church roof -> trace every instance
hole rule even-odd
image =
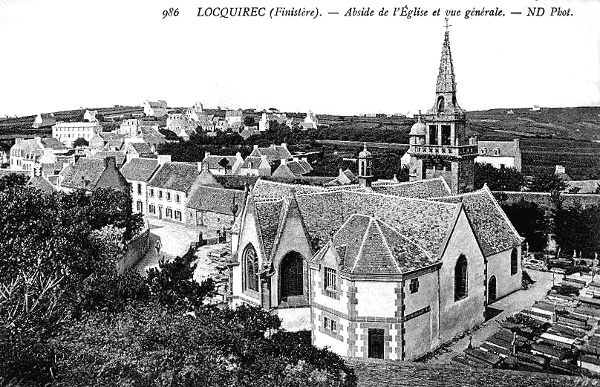
[[[442,251],[443,243],[449,234],[461,207],[460,204],[411,199],[369,192],[340,190],[299,195],[295,196],[307,232],[314,247],[322,247],[329,238],[332,232],[339,230],[348,218],[355,214],[359,214],[377,217],[402,235],[412,240],[427,252],[431,257],[437,257]]]
[[[450,47],[449,38],[449,33],[446,29],[442,51],[438,76],[436,86],[436,93],[456,93],[456,85],[453,65]]]
[[[329,246],[333,246],[342,259],[341,268],[345,272],[353,274],[398,274],[434,264],[435,262],[429,254],[416,243],[403,235],[379,218],[354,213],[334,235]]]
[[[373,182],[372,187],[373,191],[379,193],[397,196],[409,198],[424,199],[439,197],[449,196],[451,192],[446,182],[442,177],[431,179],[412,182],[391,183],[383,183]]]
[[[284,205],[284,199],[277,200],[274,200],[255,203],[255,208],[259,232],[265,254],[268,260],[271,254],[274,243],[277,236],[277,232],[279,228],[280,219]]]
[[[443,202],[452,203],[462,203],[466,213],[472,225],[474,232],[483,252],[486,257],[519,246],[522,240],[518,233],[486,185],[483,189],[477,191],[456,196],[446,197],[435,199]]]

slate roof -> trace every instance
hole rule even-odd
[[[160,167],[148,184],[151,186],[164,189],[168,189],[187,193],[192,186],[194,182],[199,175],[199,172],[197,166],[190,164],[179,162],[167,162]]]
[[[324,192],[325,188],[316,186],[287,184],[278,182],[275,182],[263,179],[258,179],[254,185],[252,192],[253,196],[256,200],[269,199],[278,199],[290,196],[294,193],[303,194],[301,193]]]
[[[257,219],[258,229],[265,255],[269,259],[271,255],[273,246],[276,238],[282,212],[284,208],[284,199],[275,200],[254,203],[255,212]]]
[[[204,166],[202,170],[200,173],[197,178],[196,183],[197,184],[205,186],[209,186],[217,188],[223,188],[221,185],[216,179],[212,173],[205,167]]]
[[[416,387],[445,386],[498,387],[571,387],[584,386],[591,381],[580,378],[542,373],[516,371],[491,368],[479,368],[459,366],[455,364],[430,364],[373,359],[347,359],[348,364],[355,370],[358,387],[403,387],[407,386]]]
[[[296,194],[296,199],[305,225],[312,242],[320,248],[326,243],[332,231],[337,231],[351,215],[356,214],[378,217],[389,226],[424,249],[432,257],[437,258],[442,251],[443,243],[451,231],[461,208],[460,204],[412,199],[359,191],[339,190],[305,194]]]
[[[520,153],[520,149],[514,141],[478,141],[478,155],[486,157],[516,157]],[[495,153],[496,148],[498,150],[498,154]]]
[[[262,161],[261,157],[248,156],[246,158],[242,164],[241,168],[258,169]]]
[[[287,164],[282,164],[273,172],[272,177],[278,179],[288,180],[292,180],[296,179],[299,175],[295,174],[290,168]]]
[[[100,132],[99,134],[101,138],[105,141],[106,144],[113,148],[120,149],[123,144],[125,136],[127,135],[116,134],[118,133],[106,132]]]
[[[253,150],[250,156],[255,157],[260,157],[261,155],[265,155],[269,161],[282,160],[288,160],[293,158],[291,154],[286,147],[279,145],[272,145],[268,147],[259,147]]]
[[[486,186],[481,190],[456,196],[437,198],[438,201],[450,203],[462,203],[474,230],[477,239],[485,256],[488,256],[511,249],[520,245],[522,239],[512,225],[492,194]]]
[[[226,159],[229,163],[230,168],[234,166],[234,165],[237,161],[237,157],[235,156],[230,156],[214,155],[210,154],[210,155],[205,156],[202,162],[203,166],[204,164],[208,165],[209,170],[210,169],[221,169],[223,168],[220,163],[222,159]]]
[[[132,142],[134,143],[130,143],[131,147],[139,154],[151,154],[153,153],[150,147],[147,143],[143,142]]]
[[[340,172],[338,176],[324,185],[328,186],[338,186],[350,184],[356,181],[356,177],[352,171],[348,169],[347,169],[343,171],[340,170]]]
[[[121,167],[121,172],[125,178],[129,181],[137,181],[148,182],[152,176],[159,166],[157,159],[141,158],[132,158],[126,163]]]
[[[355,274],[397,274],[412,271],[416,269],[434,264],[432,257],[413,241],[401,234],[379,218],[354,213],[334,235],[329,246],[335,247],[338,254],[343,253],[343,258],[341,267],[344,272]]]
[[[411,182],[391,183],[383,183],[373,182],[372,187],[373,191],[384,194],[410,198],[425,199],[449,196],[451,192],[443,177],[433,179]]]
[[[60,151],[69,149],[63,144],[63,143],[52,137],[48,138],[41,138],[41,142],[44,147],[47,148],[57,151],[56,150]]]
[[[96,158],[80,158],[72,168],[64,169],[61,173],[64,177],[61,186],[76,189],[82,188],[87,189],[94,189],[98,181],[106,167],[104,159]]]
[[[92,158],[97,159],[104,159],[108,157],[114,157],[116,161],[116,165],[118,166],[122,166],[125,162],[126,156],[125,152],[121,151],[109,151],[106,150],[95,153],[92,157]]]
[[[302,160],[294,160],[290,161],[287,161],[285,165],[287,165],[290,170],[296,175],[303,175],[309,173],[313,170],[312,166],[306,161]]]
[[[228,215],[232,215],[232,205],[235,203],[237,207],[236,217],[238,215],[243,207],[245,194],[243,191],[205,186],[199,186],[194,190],[187,203],[187,207],[200,211],[213,212]]]
[[[41,176],[35,176],[30,179],[29,184],[30,185],[44,192],[51,192],[55,191],[55,189],[53,185],[45,178]]]
[[[253,186],[259,178],[258,176],[229,175],[214,175],[215,179],[225,188],[241,190],[244,190],[246,185]]]

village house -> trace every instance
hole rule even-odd
[[[225,120],[227,123],[227,127],[230,128],[235,128],[240,129],[243,125],[243,113],[242,109],[237,109],[239,110],[227,110],[225,116]]]
[[[478,141],[478,155],[475,160],[476,163],[489,164],[499,169],[506,168],[513,168],[520,172],[521,170],[521,152],[518,138],[511,141]]]
[[[32,127],[36,129],[38,128],[49,127],[53,126],[56,122],[55,118],[53,113],[39,113],[34,120]]]
[[[133,211],[143,214],[146,214],[148,210],[148,192],[147,185],[154,174],[159,167],[161,163],[158,158],[132,158],[124,164],[120,171],[131,186]],[[161,159],[162,162],[170,162],[170,157],[165,159]]]
[[[205,156],[201,163],[206,166],[213,175],[221,175],[236,174],[238,170],[244,162],[240,152],[238,152],[233,156],[212,155],[210,152],[205,152]]]
[[[138,137],[141,133],[144,128],[154,129],[155,131],[159,131],[159,125],[157,121],[151,121],[150,119],[132,118],[122,120],[120,127],[116,131],[117,134],[125,135],[129,137]]]
[[[108,157],[104,158],[80,158],[73,166],[69,165],[62,170],[59,174],[59,189],[63,191],[70,192],[79,189],[84,189],[89,191],[93,191],[99,188],[109,188],[126,193],[129,192],[129,184],[118,168],[114,157]]]
[[[206,116],[204,112],[202,103],[198,102],[197,102],[190,108],[186,109],[185,114],[186,117],[189,121],[198,122],[201,120],[201,117]]]
[[[151,146],[139,138],[126,138],[124,142],[123,149],[125,153],[127,161],[133,158],[146,157],[155,158],[156,155]]]
[[[52,164],[56,163],[56,155],[65,155],[68,150],[62,143],[53,138],[46,138],[36,137],[33,139],[26,140],[19,138],[15,139],[15,143],[10,150],[9,169],[13,171],[26,171],[29,176],[33,176],[35,168],[41,168],[43,164]]]
[[[523,241],[488,188],[473,191],[474,160],[477,155],[477,144],[466,136],[466,117],[456,102],[456,91],[448,35],[446,30],[436,91],[436,103],[424,118],[423,127],[411,134],[411,154],[414,167],[411,182],[373,181],[372,170],[373,155],[365,148],[358,156],[358,184],[324,187],[280,183],[259,179],[246,200],[244,208],[233,227],[230,305],[245,303],[263,307],[282,318],[284,328],[292,330],[309,330],[315,345],[349,357],[413,360],[483,322],[486,306],[500,298],[521,288],[521,246]]]
[[[286,144],[282,143],[280,146],[272,144],[268,147],[259,147],[258,145],[254,145],[253,150],[249,156],[244,161],[238,172],[239,175],[268,176],[271,176],[274,166],[278,166],[282,160],[290,160],[293,158],[291,154],[288,150]]]
[[[171,131],[181,137],[187,136],[189,138],[189,134],[195,133],[195,124],[187,119],[184,113],[180,111],[176,111],[168,114],[166,125],[166,129]]]
[[[95,116],[99,113],[98,112],[97,110],[86,110],[83,117],[84,121],[91,122],[98,122],[98,120]]]
[[[311,111],[309,110],[302,124],[301,125],[302,129],[317,129],[318,127],[318,119],[316,115]]]
[[[261,133],[262,132],[269,130],[269,120],[268,116],[266,112],[263,112],[259,121],[258,129]]]
[[[82,138],[89,142],[90,139],[96,135],[100,134],[103,127],[96,122],[60,122],[52,126],[52,137],[61,142],[68,147],[72,147],[75,140],[79,138]]]
[[[274,179],[285,181],[288,180],[295,180],[301,178],[306,175],[313,171],[312,166],[304,159],[293,158],[292,160],[281,160],[279,165],[272,175]]]
[[[187,222],[185,207],[186,200],[190,194],[196,180],[200,174],[199,168],[197,164],[177,162],[164,162],[158,169],[147,185],[148,195],[147,193],[148,202],[147,212],[148,216],[163,219],[173,220],[184,223]]]
[[[143,104],[143,111],[146,116],[151,117],[164,117],[167,113],[167,102],[162,100],[155,102],[146,100]]]

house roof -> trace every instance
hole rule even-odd
[[[340,266],[342,271],[354,274],[397,274],[412,271],[416,269],[434,264],[435,262],[429,254],[413,241],[403,235],[379,218],[363,215],[353,214],[335,234],[330,242],[323,249],[334,247],[341,259]]]
[[[120,149],[124,141],[125,135],[109,132],[100,132],[99,134],[101,138],[102,137],[106,144],[113,148]]]
[[[205,186],[209,186],[219,188],[223,188],[221,184],[217,181],[213,174],[210,172],[208,168],[204,166],[201,171],[197,178],[195,183],[199,185]]]
[[[215,179],[225,188],[240,190],[244,190],[247,184],[249,187],[253,186],[259,178],[258,176],[238,175],[214,175]]]
[[[263,161],[263,160],[260,156],[256,157],[252,156],[248,156],[244,161],[242,164],[241,168],[256,169],[258,169]]]
[[[272,145],[268,147],[259,147],[254,149],[250,155],[250,156],[255,157],[259,157],[262,155],[266,156],[269,161],[282,160],[287,160],[292,159],[292,155],[285,146],[277,145]]]
[[[194,190],[187,203],[187,207],[200,211],[213,212],[228,215],[232,215],[232,207],[235,203],[237,207],[236,216],[240,213],[244,203],[244,197],[245,193],[243,191],[205,186],[199,186]]]
[[[493,157],[516,157],[520,153],[520,149],[517,142],[513,141],[478,141],[478,152],[480,156]]]
[[[152,176],[159,166],[157,159],[141,158],[132,158],[121,167],[121,172],[128,181],[139,181],[148,182]]]
[[[148,184],[158,188],[168,189],[187,193],[192,186],[194,182],[199,175],[198,167],[195,165],[179,162],[167,162],[160,167]]]
[[[238,160],[236,156],[229,156],[215,155],[209,154],[211,155],[206,155],[202,161],[202,165],[207,165],[209,169],[223,169],[222,165],[220,164],[223,159],[227,160],[229,168],[233,167]]]
[[[356,177],[352,171],[348,169],[342,171],[340,168],[340,172],[338,176],[332,180],[324,184],[327,186],[338,186],[347,185],[352,183],[356,181]]]
[[[97,159],[104,159],[108,157],[114,157],[116,161],[116,165],[119,166],[123,165],[125,161],[126,157],[126,155],[124,151],[114,151],[104,150],[99,152],[98,152],[93,155],[92,158]]]
[[[449,203],[462,203],[466,213],[472,224],[477,239],[485,256],[487,256],[511,249],[520,245],[522,239],[487,187],[486,185],[483,189],[470,193],[463,194],[458,196],[452,196],[437,198],[436,200]]]
[[[291,180],[295,179],[299,177],[299,175],[295,174],[287,164],[282,164],[273,172],[272,177],[276,179]]]
[[[313,169],[312,167],[307,161],[303,160],[294,160],[290,161],[287,161],[285,165],[287,165],[291,172],[296,175],[303,175],[309,173],[314,170]]]
[[[30,185],[44,192],[51,192],[55,191],[55,189],[53,185],[46,178],[42,176],[33,176],[29,181],[29,185]]]
[[[151,154],[153,153],[149,145],[145,142],[133,142],[129,145],[139,154]]]
[[[106,167],[106,163],[104,159],[96,158],[81,158],[70,168],[65,168],[60,174],[64,176],[61,186],[69,188],[80,189],[78,188],[90,189],[94,189],[98,181]]]
[[[67,150],[68,148],[62,143],[56,139],[52,137],[48,138],[41,138],[41,142],[44,147],[47,148],[54,150]]]
[[[600,180],[571,180],[565,182],[568,186],[567,191],[571,188],[579,188],[577,193],[582,194],[594,194],[600,186]]]

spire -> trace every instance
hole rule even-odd
[[[449,40],[448,22],[448,18],[446,18],[446,23],[445,28],[446,28],[439,70],[436,87],[436,93],[456,93],[456,89],[455,78],[452,59]]]

